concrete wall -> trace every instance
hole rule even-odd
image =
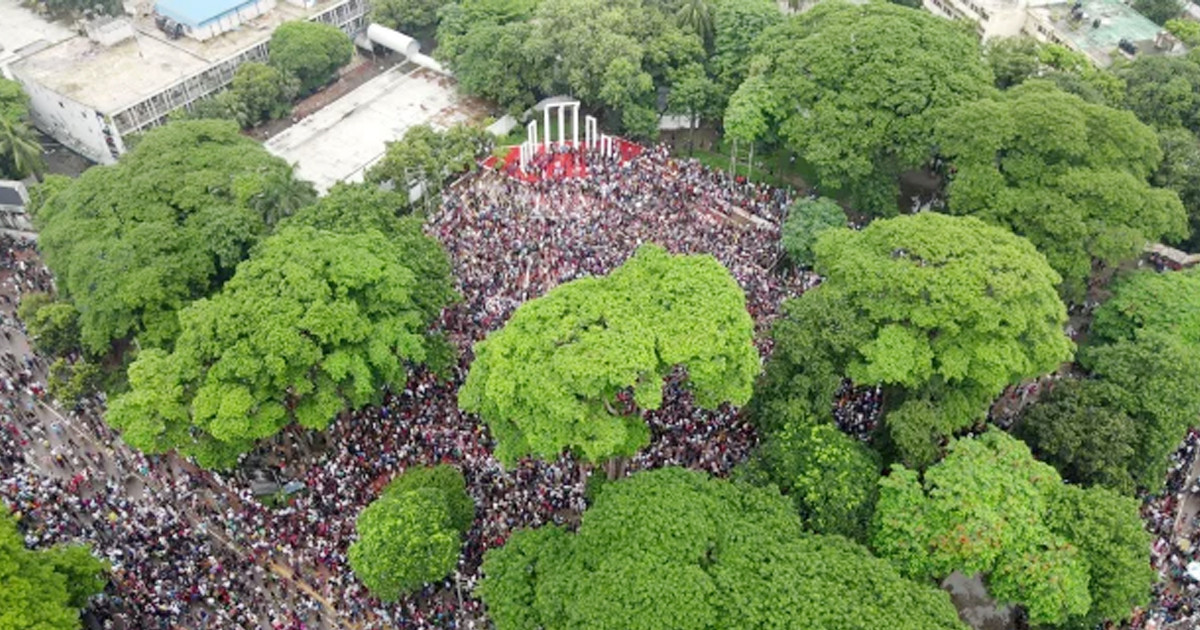
[[[34,81],[27,80],[18,72],[14,72],[15,77],[23,86],[30,99],[30,115],[36,127],[90,160],[103,164],[113,164],[124,148],[120,135],[103,114],[49,89]]]

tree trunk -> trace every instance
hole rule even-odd
[[[747,181],[750,181],[752,176],[753,162],[755,143],[751,142],[749,153],[748,168]]]
[[[689,157],[694,155],[695,138],[696,118],[694,110],[691,114],[689,121]]]
[[[733,186],[736,176],[736,166],[737,144],[737,139],[735,138],[732,143],[730,167],[730,186]]]
[[[606,476],[609,481],[614,481],[623,477],[626,470],[628,468],[629,458],[625,457],[613,457],[606,461],[604,465]]]

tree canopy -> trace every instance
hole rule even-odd
[[[382,494],[359,514],[356,525],[358,539],[349,546],[348,559],[355,573],[375,596],[385,601],[395,601],[403,594],[447,575],[455,569],[463,535],[469,528],[473,519],[474,505],[466,491],[462,473],[449,466],[408,469],[389,484]]]
[[[795,406],[817,418],[828,418],[832,394],[843,376],[864,384],[884,384],[888,409],[884,420],[903,460],[922,466],[936,460],[941,439],[983,418],[990,401],[1009,384],[1052,371],[1072,356],[1072,344],[1062,331],[1067,315],[1053,288],[1059,279],[1028,241],[976,219],[926,213],[873,222],[861,231],[838,229],[825,231],[816,243],[816,270],[826,281],[786,307],[787,316],[773,331],[777,344],[761,394],[769,416],[796,417]]]
[[[196,301],[180,312],[181,332],[174,351],[144,350],[129,369],[131,391],[111,401],[106,419],[134,446],[149,453],[177,448],[209,467],[228,467],[257,440],[269,437],[294,420],[306,428],[324,429],[338,412],[379,400],[382,386],[405,382],[408,364],[425,362],[431,343],[426,329],[454,293],[448,276],[417,275],[416,268],[437,268],[442,264],[418,260],[425,255],[445,256],[437,248],[403,249],[376,230],[351,235],[292,225],[269,237],[217,295]]]
[[[490,150],[494,138],[482,128],[463,124],[456,124],[444,132],[435,130],[430,125],[419,125],[409,128],[399,141],[387,143],[385,156],[365,173],[365,179],[371,183],[393,182],[406,199],[410,191],[404,186],[417,184],[424,181],[431,191],[439,191],[443,183],[455,175],[475,170],[477,166],[476,159]]]
[[[337,70],[351,61],[355,48],[349,36],[335,26],[306,20],[288,21],[275,29],[269,42],[270,64],[299,79],[300,90],[306,94],[327,83],[335,76]]]
[[[712,479],[702,473],[667,467],[606,485],[574,534],[553,526],[516,532],[504,546],[486,553],[483,568],[485,576],[478,589],[498,630],[540,627],[549,630],[584,628],[630,630],[780,628],[803,630],[860,629],[888,627],[903,630],[965,629],[944,591],[902,579],[888,563],[872,557],[863,547],[839,537],[801,534],[796,514],[777,491]]]
[[[607,277],[582,278],[557,287],[546,295],[521,305],[503,328],[475,345],[475,360],[458,397],[462,409],[480,414],[498,440],[497,456],[510,463],[526,453],[553,459],[565,448],[577,449],[585,459],[595,462],[617,455],[629,455],[649,442],[649,431],[637,410],[656,409],[662,404],[664,379],[677,366],[684,366],[698,403],[710,409],[725,401],[738,405],[747,402],[760,364],[752,342],[753,323],[746,309],[744,294],[727,270],[710,255],[672,256],[658,246],[646,245]],[[617,395],[631,391],[635,409],[624,409]]]
[[[1147,181],[1163,157],[1153,130],[1138,121],[1131,113],[1091,104],[1041,81],[1028,81],[994,98],[980,100],[954,108],[938,126],[937,137],[941,154],[951,161],[955,170],[948,191],[949,210],[955,214],[975,216],[1010,229],[1034,242],[1062,278],[1062,294],[1071,299],[1081,298],[1095,258],[1111,266],[1139,255],[1148,240],[1184,238],[1187,234],[1186,215],[1178,196],[1172,191],[1152,187]]]
[[[1162,56],[1150,55],[1140,57],[1118,69],[1117,73],[1126,83],[1125,105],[1135,113],[1139,119],[1148,124],[1163,128],[1184,127],[1195,133],[1200,133],[1200,60],[1190,56]]]
[[[1083,489],[1064,485],[1054,468],[1035,460],[1024,443],[996,430],[977,437],[954,440],[945,459],[926,471],[923,477],[899,464],[880,483],[880,494],[871,534],[872,546],[883,558],[891,559],[904,574],[913,578],[942,578],[954,571],[985,574],[990,593],[1000,601],[1024,605],[1033,624],[1095,626],[1106,619],[1122,622],[1148,600],[1155,573],[1149,564],[1149,534],[1142,529],[1137,501],[1102,488]]]
[[[187,303],[217,290],[270,227],[267,209],[257,202],[282,177],[286,181],[291,167],[239,133],[236,125],[225,121],[179,121],[152,130],[115,165],[92,168],[46,200],[33,217],[39,232],[39,246],[63,296],[79,310],[79,323],[84,349],[95,354],[105,354],[113,341],[136,337],[143,347],[169,347],[179,329],[175,313]]]
[[[91,596],[100,592],[107,581],[105,564],[91,555],[87,546],[77,545],[58,547],[37,551],[27,549],[17,526],[17,519],[0,502],[0,552],[0,630],[77,630],[82,627],[80,610]]]
[[[899,191],[896,179],[899,172],[924,166],[930,156],[930,138],[934,123],[946,109],[990,94],[994,77],[983,61],[976,38],[957,25],[922,10],[882,3],[855,5],[842,2],[821,2],[814,8],[767,31],[756,41],[755,52],[763,57],[765,79],[774,95],[772,116],[784,141],[814,167],[822,188],[852,193],[856,209],[882,215],[896,215]]]
[[[879,458],[873,451],[831,424],[805,423],[792,423],[767,435],[750,467],[752,475],[761,474],[765,481],[776,484],[793,501],[806,529],[819,534],[838,534],[861,542],[866,540],[867,528],[873,512],[880,469]]]
[[[828,229],[847,227],[848,221],[845,211],[832,199],[822,197],[817,199],[802,199],[795,202],[789,210],[781,229],[781,244],[792,263],[801,266],[810,266],[814,263],[813,248],[819,235]]]

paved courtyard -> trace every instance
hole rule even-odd
[[[311,181],[322,194],[338,181],[361,181],[365,170],[383,156],[387,142],[399,140],[410,127],[428,123],[437,128],[448,127],[458,122],[480,119],[488,112],[457,94],[454,80],[411,64],[400,64],[266,141],[265,146],[272,153],[296,165],[298,177]]]

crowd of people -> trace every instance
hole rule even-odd
[[[817,285],[819,277],[779,266],[778,226],[794,197],[791,192],[732,180],[695,162],[674,159],[656,146],[631,157],[575,156],[573,176],[518,181],[498,173],[475,174],[444,193],[442,206],[428,218],[427,230],[448,252],[463,300],[444,312],[439,325],[460,351],[460,362],[446,379],[418,369],[406,383],[384,393],[382,404],[343,414],[322,434],[291,428],[258,449],[231,476],[201,470],[173,456],[147,457],[126,448],[102,420],[103,396],[85,398],[61,416],[50,416],[44,397],[44,362],[19,349],[23,330],[12,314],[21,293],[52,290],[52,280],[29,244],[6,239],[0,266],[0,324],[10,345],[1,357],[0,498],[17,514],[30,546],[84,541],[113,566],[111,584],[86,612],[101,627],[118,630],[269,628],[273,630],[487,628],[481,605],[473,595],[485,551],[503,544],[516,529],[551,524],[576,525],[585,507],[589,470],[566,452],[554,461],[526,460],[506,469],[494,458],[491,437],[477,419],[458,410],[456,392],[470,366],[472,345],[503,325],[516,307],[566,281],[611,272],[644,243],[656,243],[675,253],[711,253],[727,267],[744,291],[759,333],[765,333],[783,301]],[[409,467],[441,463],[461,468],[476,506],[476,519],[466,537],[457,570],[444,581],[390,604],[371,597],[349,568],[347,553],[357,515],[392,477]],[[668,379],[661,408],[644,414],[652,433],[652,443],[627,462],[623,473],[675,464],[726,476],[757,444],[756,432],[734,408],[701,409],[683,387],[683,372]],[[835,400],[835,417],[845,431],[865,438],[876,427],[883,402],[879,387],[853,388],[847,383]],[[1194,609],[1194,593],[1163,592],[1149,619],[1176,618]],[[256,472],[291,487],[274,506],[254,495]],[[768,335],[758,334],[760,351],[770,353]],[[1193,431],[1185,453],[1189,468],[1196,435]]]

